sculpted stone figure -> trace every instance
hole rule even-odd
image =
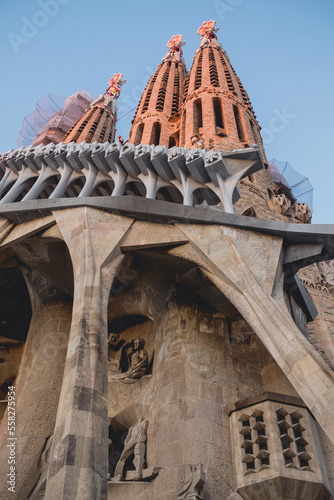
[[[148,360],[148,355],[146,349],[144,349],[145,344],[145,340],[141,339],[134,339],[131,347],[127,350],[127,354],[129,362],[129,371],[128,369],[129,376],[132,376],[134,378],[138,378],[145,374],[146,372]]]
[[[147,434],[148,420],[144,419],[129,429],[127,436],[124,442],[124,448],[115,469],[114,478],[116,480],[122,480],[124,477],[124,469],[126,460],[134,456],[133,461],[135,468],[136,474],[133,479],[138,481],[142,478],[144,462],[145,462],[145,455]]]
[[[203,471],[203,465],[200,463],[194,467],[190,465],[186,469],[184,481],[180,492],[178,496],[178,500],[186,500],[184,499],[193,500],[203,500],[202,490],[205,483],[205,475]]]
[[[195,146],[199,149],[204,149],[204,142],[203,137],[199,134],[195,134],[195,135],[191,137],[191,141],[193,146]]]
[[[116,374],[112,376],[112,379],[138,379],[146,374],[148,362],[148,354],[145,348],[145,340],[139,338],[135,338],[129,344],[125,345],[123,349],[126,351],[122,353],[121,366],[126,360],[127,369],[122,373]]]

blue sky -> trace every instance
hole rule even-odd
[[[314,188],[313,223],[333,223],[334,205],[333,189],[334,179],[334,162],[331,147],[334,130],[334,67],[333,63],[334,33],[332,26],[334,18],[334,2],[330,0],[311,1],[307,0],[181,0],[174,2],[155,0],[125,0],[116,2],[112,0],[15,0],[1,3],[0,12],[1,39],[0,50],[2,77],[0,81],[0,153],[15,147],[24,117],[34,110],[35,102],[47,93],[68,97],[82,87],[96,97],[105,90],[109,77],[116,72],[122,72],[127,80],[119,100],[119,120],[117,132],[127,139],[135,108],[147,81],[166,51],[166,43],[172,35],[181,33],[187,42],[183,52],[189,70],[199,42],[196,30],[204,20],[216,19],[219,29],[218,38],[227,52],[233,65],[249,95],[262,129],[268,158],[286,160],[298,171],[309,178]]]

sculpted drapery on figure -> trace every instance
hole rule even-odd
[[[203,466],[200,462],[195,466],[188,465],[185,472],[185,475],[181,490],[178,496],[178,500],[187,500],[185,499],[194,500],[203,500],[202,490],[205,483],[205,475],[203,470]]]

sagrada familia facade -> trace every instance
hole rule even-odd
[[[31,145],[0,155],[0,391],[0,498],[61,500],[256,500],[279,499],[322,500],[334,498],[334,281],[331,261],[334,257],[334,225],[310,225],[312,214],[306,203],[298,203],[287,184],[274,182],[267,160],[258,123],[248,95],[217,38],[214,20],[199,27],[200,44],[188,73],[182,54],[182,35],[175,36],[167,43],[168,51],[144,90],[134,117],[128,141],[114,142],[118,99],[124,75],[114,74],[106,90],[64,134],[64,129],[46,127]]]

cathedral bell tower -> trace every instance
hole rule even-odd
[[[264,162],[267,163],[265,155],[259,126],[248,96],[232,66],[225,51],[217,40],[215,22],[211,20],[202,24],[197,33],[201,38],[200,46],[195,55],[190,73],[185,82],[184,104],[182,112],[181,145],[190,148],[196,147],[218,150],[222,149],[229,150],[244,148],[257,144],[260,148]]]
[[[145,144],[164,145],[168,147],[178,146],[180,143],[179,131],[180,119],[180,112],[183,100],[184,86],[184,81],[187,74],[184,60],[182,56],[182,46],[185,45],[182,35],[175,35],[169,41],[167,45],[168,51],[155,72],[150,79],[142,95],[135,115],[130,133],[129,142],[133,143],[137,145],[141,143]]]
[[[121,91],[121,86],[127,81],[122,79],[122,72],[114,75],[108,82],[108,87],[105,93],[100,95],[96,100],[92,102],[90,106],[84,114],[79,119],[64,137],[63,141],[67,144],[73,141],[77,143],[86,142],[91,143],[96,141],[100,143],[107,142],[114,143],[115,135],[115,125],[117,117],[117,112],[116,103]]]

